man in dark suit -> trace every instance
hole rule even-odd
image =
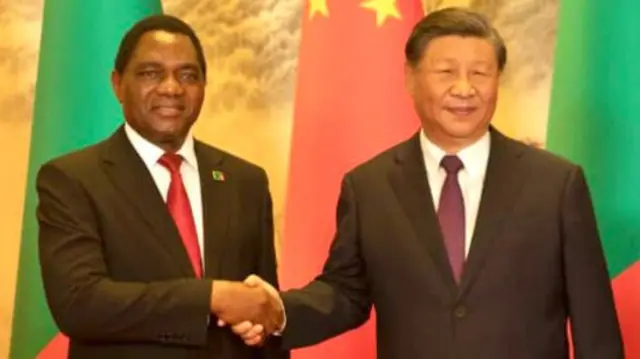
[[[452,8],[431,13],[416,25],[406,45],[406,83],[423,126],[411,139],[381,153],[344,176],[337,211],[337,232],[322,274],[305,287],[280,294],[287,318],[281,316],[282,341],[288,349],[312,345],[362,325],[368,318],[373,304],[377,315],[377,351],[379,359],[568,359],[567,323],[570,319],[576,359],[622,359],[624,354],[608,275],[586,181],[580,167],[554,155],[507,138],[490,125],[498,97],[499,80],[507,59],[506,48],[498,32],[480,15],[464,9]],[[260,341],[265,334],[246,322],[233,326],[249,345]],[[250,282],[276,291],[253,276]]]
[[[112,75],[113,87],[127,122],[105,141],[51,161],[42,167],[37,178],[40,262],[48,305],[60,330],[70,338],[69,358],[212,358],[225,359],[254,358],[284,359],[290,357],[275,337],[260,347],[248,347],[228,329],[215,324],[220,320],[236,324],[239,313],[265,323],[269,322],[258,309],[273,301],[262,288],[251,288],[239,282],[255,271],[274,287],[278,286],[273,238],[272,206],[265,170],[195,139],[190,132],[203,104],[206,73],[206,65],[201,44],[192,29],[181,20],[168,16],[152,16],[134,25],[122,40]],[[240,303],[234,299],[240,295],[253,299]]]

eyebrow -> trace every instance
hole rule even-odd
[[[135,67],[136,70],[141,69],[149,67],[162,67],[162,66],[159,62],[151,61],[144,61],[146,62],[141,62],[136,64]]]
[[[155,61],[144,61],[146,62],[141,62],[135,65],[135,69],[138,70],[146,68],[159,68],[164,67],[162,63]],[[180,70],[184,70],[185,69],[198,71],[200,68],[198,64],[194,63],[183,63],[176,67]]]
[[[189,69],[197,71],[200,70],[200,66],[194,63],[186,63],[181,65],[177,68],[182,69]]]
[[[429,62],[433,66],[454,65],[459,63],[459,61],[455,59],[449,58],[441,58],[439,59],[431,59],[433,60]],[[480,60],[482,61],[475,61],[470,63],[470,66],[475,67],[485,67],[489,68],[493,66],[492,65],[489,61],[484,61]]]

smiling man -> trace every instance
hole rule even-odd
[[[40,261],[48,304],[59,329],[70,338],[69,358],[210,358],[223,359],[288,358],[288,353],[279,349],[278,339],[274,338],[258,348],[247,347],[227,328],[217,327],[216,322],[238,323],[240,314],[266,324],[276,320],[264,317],[266,311],[260,309],[277,303],[261,288],[251,288],[239,282],[256,271],[272,285],[277,287],[271,200],[264,169],[194,139],[190,131],[202,108],[206,81],[206,65],[201,44],[192,29],[178,18],[154,15],[135,24],[122,39],[111,78],[115,95],[121,104],[126,122],[111,137],[100,143],[50,161],[40,169],[37,180]],[[251,300],[235,301],[239,294]]]
[[[581,167],[544,151],[508,138],[490,125],[496,107],[500,78],[507,61],[507,50],[498,32],[479,14],[459,7],[432,12],[416,25],[406,45],[406,86],[422,125],[414,136],[351,170],[344,178],[337,208],[336,233],[323,272],[304,288],[278,293],[254,276],[249,283],[263,286],[283,304],[284,315],[280,314],[281,336],[287,349],[312,345],[362,325],[368,318],[373,305],[377,316],[377,359],[564,359],[568,357],[567,323],[570,319],[576,359],[623,359],[623,350],[610,284],[588,189]],[[234,326],[234,330],[249,344],[259,343],[265,333],[248,321]]]

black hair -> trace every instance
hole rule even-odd
[[[144,18],[132,26],[127,32],[121,41],[115,60],[115,69],[119,74],[123,74],[138,44],[140,39],[145,33],[158,30],[173,33],[187,35],[195,47],[198,62],[206,79],[206,61],[201,43],[194,31],[188,24],[180,19],[173,16],[164,15],[154,15]]]
[[[432,12],[419,21],[414,27],[405,46],[405,57],[407,62],[412,66],[417,66],[430,42],[434,39],[439,37],[455,35],[469,37],[476,37],[486,39],[492,42],[495,48],[498,64],[498,68],[501,72],[506,65],[507,57],[507,50],[504,41],[497,30],[493,28],[488,19],[481,14],[468,9],[457,7],[444,8],[444,9]]]

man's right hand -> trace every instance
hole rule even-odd
[[[263,331],[268,335],[281,328],[284,321],[284,313],[279,298],[276,298],[262,286],[251,285],[248,283],[235,282],[219,280],[214,280],[212,288],[211,311],[224,323],[232,325],[237,325],[244,322],[255,323],[252,333],[259,332],[261,336]]]
[[[246,321],[231,325],[232,331],[242,338],[245,344],[252,346],[260,345],[265,340],[267,336],[272,334],[276,335],[274,332],[269,330],[265,331],[262,325],[249,321]],[[284,312],[284,306],[280,297],[280,292],[257,275],[251,275],[245,279],[244,283],[251,287],[259,287],[264,289],[275,301],[276,299],[279,308],[282,313],[280,323],[276,329],[276,333],[283,331],[286,324],[286,316]],[[222,322],[218,325],[223,325],[226,323]]]

